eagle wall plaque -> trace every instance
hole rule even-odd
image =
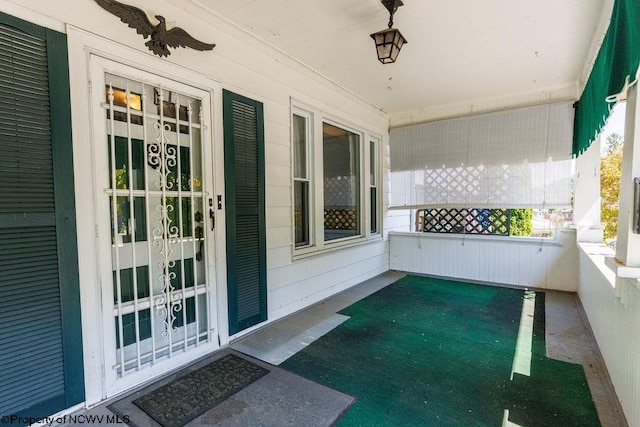
[[[117,17],[131,28],[135,29],[137,33],[142,35],[145,39],[151,37],[145,44],[153,53],[161,57],[170,55],[169,48],[188,47],[200,51],[212,50],[216,44],[205,43],[196,39],[187,33],[184,29],[177,27],[167,30],[165,17],[156,14],[155,17],[159,22],[157,25],[153,25],[144,11],[136,7],[124,4],[114,0],[95,0],[100,6]]]

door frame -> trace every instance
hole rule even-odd
[[[69,25],[68,30],[73,131],[74,137],[74,174],[76,178],[75,192],[78,217],[77,225],[78,237],[79,268],[81,296],[86,405],[90,407],[113,395],[118,394],[194,359],[196,353],[188,352],[186,357],[174,357],[159,370],[141,371],[139,375],[132,375],[130,381],[122,381],[118,387],[107,390],[104,354],[103,314],[101,272],[111,266],[111,253],[100,246],[98,201],[102,195],[94,193],[98,182],[95,162],[97,158],[92,121],[95,116],[90,86],[91,80],[91,55],[125,65],[129,67],[208,92],[210,96],[210,127],[204,130],[212,143],[213,182],[210,197],[215,198],[219,195],[224,195],[224,162],[222,116],[222,88],[220,83],[201,74],[138,50],[132,49]],[[215,321],[218,335],[216,345],[205,345],[196,350],[203,355],[228,343],[228,311],[226,286],[226,258],[225,215],[223,210],[216,210],[216,226],[214,231],[215,249],[215,259],[208,261],[214,266],[216,289]]]
[[[215,230],[207,229],[205,242],[205,267],[207,294],[207,318],[211,322],[208,326],[209,343],[190,349],[185,353],[177,354],[166,360],[144,367],[144,372],[133,372],[119,377],[110,367],[116,365],[116,332],[113,326],[113,303],[112,285],[108,280],[115,266],[111,257],[111,234],[110,212],[112,208],[106,195],[106,190],[109,185],[109,156],[105,143],[108,130],[105,124],[104,110],[95,106],[106,102],[102,90],[107,82],[104,78],[106,73],[151,86],[158,85],[191,97],[203,96],[203,126],[201,153],[203,164],[202,176],[203,210],[207,209],[205,199],[214,200],[213,169],[213,154],[211,150],[211,135],[206,131],[211,119],[210,105],[205,105],[210,92],[184,84],[174,79],[167,79],[130,66],[94,55],[89,58],[92,83],[93,132],[94,136],[93,140],[95,157],[93,169],[96,174],[95,190],[96,198],[96,218],[100,249],[111,262],[103,262],[100,267],[102,284],[101,293],[103,304],[103,336],[106,392],[108,397],[139,383],[153,375],[153,371],[171,369],[189,360],[219,348],[218,339],[211,339],[212,333],[217,334],[217,319],[211,315],[217,313],[215,265],[215,258],[211,259],[208,255],[215,254]],[[148,189],[153,190],[154,175],[149,173],[149,181],[145,185]],[[203,226],[210,227],[210,220],[204,217]],[[149,309],[151,318],[155,315],[153,304]],[[152,143],[156,135],[148,135],[148,142]],[[181,302],[184,311],[186,306],[186,299]],[[149,249],[155,252],[151,247],[153,243],[148,241]],[[177,252],[180,246],[175,246],[173,252]],[[169,311],[165,314],[170,317],[173,313]],[[151,222],[147,227],[154,227]],[[156,299],[151,295],[150,300]]]

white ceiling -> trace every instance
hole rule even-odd
[[[395,115],[406,111],[501,97],[516,99],[518,95],[572,89],[571,93],[576,93],[577,83],[594,49],[593,45],[601,36],[598,24],[604,9],[604,0],[406,0],[395,14],[394,27],[399,29],[408,41],[395,64],[383,65],[377,61],[374,44],[369,35],[387,27],[388,13],[379,0],[199,0],[201,4],[259,38],[283,51],[389,113]]]

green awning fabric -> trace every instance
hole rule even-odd
[[[619,93],[625,85],[625,79],[629,76],[630,80],[635,80],[640,62],[640,0],[615,0],[610,24],[584,90],[576,107],[574,127],[573,155],[577,156],[584,152],[593,142],[608,118],[612,105],[606,101],[607,97]]]

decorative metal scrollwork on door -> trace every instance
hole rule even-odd
[[[211,167],[210,157],[203,153],[211,146],[204,143],[203,124],[204,120],[202,99],[209,99],[207,93],[193,90],[197,96],[107,73],[105,85],[106,98],[102,105],[105,110],[107,140],[104,160],[108,164],[109,184],[105,188],[111,218],[110,245],[113,276],[113,305],[111,309],[115,328],[113,365],[117,376],[122,376],[180,352],[185,352],[210,340],[211,331],[209,274],[204,255],[207,232],[204,228],[205,191],[203,185],[205,170]]]
[[[175,267],[175,261],[171,260],[172,248],[179,241],[179,226],[172,223],[171,214],[175,207],[167,202],[166,191],[173,190],[175,182],[172,176],[172,171],[177,165],[177,147],[170,145],[166,133],[171,131],[171,126],[163,121],[162,108],[160,108],[160,120],[153,125],[154,129],[158,132],[154,143],[149,144],[147,153],[149,165],[157,171],[155,186],[163,192],[160,203],[156,208],[160,215],[152,231],[153,246],[157,248],[163,257],[159,264],[160,274],[159,279],[162,285],[162,293],[154,298],[155,315],[163,319],[165,327],[161,335],[166,338],[170,333],[176,333],[178,329],[173,326],[176,317],[175,313],[181,312],[183,303],[181,294],[175,292],[172,282],[176,277],[176,273],[172,271]],[[163,91],[160,87],[159,94],[160,106],[164,105]]]

